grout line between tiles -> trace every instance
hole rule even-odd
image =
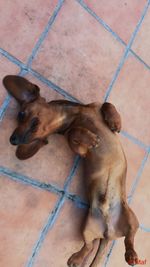
[[[63,96],[69,100],[76,102],[81,103],[80,101],[68,93],[67,92],[67,91],[61,88],[46,78],[36,71],[32,69],[29,68],[28,72],[30,73],[37,78],[42,82],[55,91]]]
[[[83,2],[85,1],[81,0],[76,0],[76,2],[78,2],[86,11],[100,23],[105,29],[113,35],[113,37],[123,45],[126,46],[126,44],[119,36],[119,35],[114,32],[105,21],[98,16],[93,10],[89,8],[87,4]]]
[[[12,55],[8,52],[2,48],[0,48],[0,54],[16,65],[21,68],[25,67],[26,65],[14,56]]]
[[[59,12],[60,11],[62,6],[63,6],[64,0],[59,0],[55,8],[53,13],[48,22],[44,30],[41,34],[36,44],[33,49],[31,54],[27,62],[27,67],[31,66],[33,60],[37,53],[39,49],[46,37],[57,16]]]
[[[143,170],[147,161],[150,151],[150,148],[149,150],[145,155],[141,163],[140,167],[138,171],[135,180],[134,178],[133,186],[131,188],[130,193],[128,199],[128,204],[130,205],[131,202],[136,189],[142,175]],[[105,258],[105,261],[103,267],[107,267],[107,265],[109,261],[112,254],[113,249],[116,244],[117,240],[115,240],[113,241],[108,253],[107,254]]]
[[[131,188],[129,196],[129,200],[128,203],[131,204],[133,197],[134,194],[139,182],[140,181],[143,170],[148,159],[150,152],[150,148],[149,150],[145,155],[143,159],[140,167],[137,174],[135,179],[134,180],[133,184]]]
[[[47,79],[36,71],[30,68],[27,68],[27,66],[18,60],[10,54],[4,50],[0,48],[0,53],[9,60],[14,63],[14,62],[18,61],[17,64],[21,69],[20,73],[18,75],[24,76],[28,73],[30,73],[39,80],[41,81],[49,87],[50,87],[50,89],[55,91],[63,96],[69,100],[72,101],[81,103],[80,101],[68,93],[63,89],[58,86],[49,80]],[[9,104],[9,100],[10,100],[8,96],[6,96],[5,100],[4,100],[2,105],[0,108],[0,121],[1,121]],[[13,60],[13,61],[11,60],[12,58]]]
[[[106,267],[110,258],[110,257],[112,254],[113,249],[117,242],[117,240],[113,240],[115,241],[112,241],[112,243],[110,247],[109,251],[106,256],[105,259],[104,263],[102,267]]]
[[[66,198],[65,192],[69,186],[77,169],[80,160],[79,156],[77,156],[74,161],[73,166],[68,177],[67,176],[66,181],[64,185],[64,194],[61,196],[52,212],[50,214],[46,223],[43,228],[37,241],[34,247],[33,248],[31,257],[30,257],[28,262],[26,266],[27,267],[32,267],[35,261],[39,251],[49,231],[53,226],[60,212],[62,207],[65,202]]]
[[[143,224],[139,224],[141,225],[139,226],[141,230],[145,232],[150,233],[150,228],[149,227],[145,227]]]
[[[139,57],[141,56],[139,56],[131,49],[129,52],[129,54],[132,54],[139,62],[140,60],[140,64],[141,63],[149,70],[150,70],[150,66],[143,60],[141,60],[143,59]]]
[[[133,33],[127,46],[126,47],[123,57],[122,57],[118,67],[114,76],[106,92],[104,99],[104,101],[107,101],[108,98],[118,77],[121,70],[129,53],[134,40],[138,32],[146,14],[148,10],[148,8],[150,4],[150,0],[148,0],[143,11],[143,13]],[[147,159],[148,155],[148,153],[147,153],[142,162],[141,167],[137,176],[137,179],[135,179],[135,182],[131,190],[131,198],[129,198],[129,202],[130,204],[133,196],[133,194],[136,189],[136,187],[140,179],[140,175],[141,175]],[[112,253],[113,249],[115,245],[116,241],[113,242],[108,254],[106,255],[106,259],[103,267],[106,267],[108,263]]]
[[[0,173],[11,178],[12,180],[23,183],[24,184],[35,187],[36,188],[44,190],[58,194],[63,194],[64,192],[64,190],[59,188],[55,185],[50,184],[42,182],[39,181],[26,176],[19,173],[13,171],[9,169],[2,166],[0,166]]]
[[[128,56],[128,54],[135,38],[139,30],[145,16],[148,10],[148,8],[150,4],[150,0],[148,0],[147,4],[145,6],[140,19],[136,26],[136,27],[131,37],[127,46],[126,45],[125,51],[122,57],[121,58],[120,62],[115,73],[111,82],[107,90],[106,91],[104,98],[104,101],[107,101],[108,98],[118,77],[123,66]]]
[[[24,74],[30,73],[39,80],[43,83],[47,85],[51,90],[53,90],[62,95],[67,99],[71,101],[77,102],[79,103],[83,103],[68,93],[63,89],[58,86],[46,78],[36,71],[30,68],[28,69],[27,70],[26,65],[20,62],[18,64],[22,70],[21,70],[20,74],[21,76]],[[139,140],[133,136],[132,136],[128,133],[124,131],[120,131],[122,132],[120,133],[129,139],[134,143],[147,150],[148,146],[143,143]],[[1,121],[3,117],[8,105],[10,100],[9,97],[10,96],[7,96],[4,101],[0,109],[0,121]],[[6,51],[2,50],[2,55],[7,57],[7,58],[12,57],[14,57],[8,53]],[[0,52],[1,54],[1,50],[0,48]],[[8,57],[6,55],[8,54]],[[15,60],[17,60],[16,58]]]
[[[34,58],[37,53],[38,50],[42,44],[46,37],[50,29],[50,28],[55,20],[64,2],[64,0],[58,0],[58,2],[51,17],[50,18],[44,30],[40,36],[36,44],[31,53],[27,62],[27,64],[22,63],[22,62],[15,57],[10,54],[6,51],[4,49],[0,48],[0,53],[8,59],[13,63],[20,67],[21,69],[21,73],[25,75],[28,71],[28,67],[31,65]],[[10,98],[11,97],[6,97],[4,101],[4,102],[0,108],[0,121],[1,121],[9,104]]]
[[[127,46],[127,45],[116,32],[113,31],[110,26],[106,24],[104,20],[99,17],[91,8],[89,8],[87,4],[85,4],[83,0],[76,0],[86,11],[100,23],[106,30],[112,34],[114,38],[118,40],[116,41],[119,41],[122,45]],[[137,58],[141,63],[145,65],[146,68],[150,69],[150,66],[139,57],[141,56],[138,56],[130,47],[129,52]]]
[[[117,242],[117,240],[114,240],[112,243],[106,258],[105,259],[105,263],[104,261],[103,267],[106,267],[108,263],[110,257],[112,253],[112,251]],[[149,233],[150,232],[150,228],[145,227],[144,225],[140,224],[139,228],[143,231]]]
[[[64,191],[67,191],[67,187],[68,188],[70,184],[77,169],[79,165],[81,157],[80,159],[80,156],[76,156],[74,162],[73,166],[68,177],[67,177],[65,182],[64,185]]]
[[[44,190],[53,193],[57,193],[55,194],[61,195],[65,194],[65,197],[69,200],[73,202],[78,208],[88,208],[88,204],[77,195],[75,194],[70,193],[66,191],[66,192],[62,189],[53,184],[42,182],[32,178],[26,176],[19,173],[13,171],[5,167],[1,166],[0,167],[0,174],[1,174],[9,178],[14,181],[18,182],[25,185],[31,186],[35,188],[40,190]]]
[[[39,237],[37,241],[32,250],[32,252],[31,256],[28,261],[26,265],[26,267],[31,267],[33,266],[40,249],[43,244],[44,241],[49,231],[53,226],[55,221],[56,220],[63,205],[65,200],[64,195],[60,197],[55,207],[51,213],[49,215],[47,221],[44,226],[41,232],[40,233]]]
[[[6,98],[5,96],[5,99],[0,108],[0,123],[3,119],[3,118],[8,106],[9,106],[10,100],[11,99],[10,95],[7,94]]]
[[[33,260],[38,252],[46,235],[53,225],[56,219],[65,200],[65,194],[60,197],[60,198],[57,203],[54,210],[53,211],[50,215],[47,222],[44,227],[37,243],[33,252],[31,262],[29,260],[29,265],[26,266],[30,267],[33,266]],[[18,66],[25,70],[32,62],[33,58],[36,54],[42,42],[42,38],[44,40],[48,32],[52,22],[53,19],[54,22],[54,20],[57,15],[57,11],[54,17],[54,18],[50,20],[45,30],[42,34],[35,47],[32,52],[32,53],[27,63],[27,66],[23,64],[18,65]],[[126,55],[124,59],[124,62],[128,54],[129,51],[134,54],[147,68],[150,68],[142,59],[135,54],[132,50],[130,51],[130,48],[133,42],[135,37],[134,38],[129,47],[128,49],[128,45],[124,55]],[[108,25],[99,18],[97,16],[97,20],[101,20],[101,22],[105,28],[108,27],[109,32],[111,32],[117,40],[119,40],[122,44],[126,44],[110,29]],[[3,114],[4,114],[10,100],[10,96],[7,96],[2,106],[2,109],[0,109],[0,119],[1,117],[1,112],[3,109]],[[145,165],[146,160],[147,160],[145,156],[145,162],[143,159],[143,161],[140,173],[139,171],[139,175],[137,178],[137,183],[134,184],[132,196],[133,195],[142,172]],[[65,190],[66,190],[71,181],[73,174],[73,168],[72,170],[72,175],[71,177],[69,176],[65,183]],[[118,73],[112,84],[109,88],[110,89],[109,94],[112,89],[114,83],[118,76]],[[17,65],[18,63],[18,59],[16,62],[16,60],[12,61],[12,57],[10,60],[10,58],[8,59]],[[43,83],[43,76],[39,74],[38,80],[39,78]],[[27,70],[27,72],[32,72],[33,76],[36,72],[30,69],[31,70]],[[138,145],[146,146],[139,141],[138,140]],[[68,97],[68,94],[64,93],[65,94],[60,93],[65,96],[66,97]],[[58,89],[59,94],[61,89],[62,91],[62,89],[56,86]],[[119,72],[122,67],[124,63],[123,62],[120,69],[118,69]],[[78,0],[77,1],[78,3],[82,2],[84,1]],[[44,78],[46,83],[47,82],[51,82]],[[59,1],[59,3],[62,2],[63,5],[64,0],[62,1]],[[51,88],[53,86],[47,85]],[[145,226],[140,226],[143,227],[145,230]],[[130,139],[129,136],[125,136]],[[73,99],[72,99],[74,101],[78,101]],[[135,142],[135,138],[133,136],[134,140]],[[77,167],[76,165],[76,168],[74,167],[75,170]],[[38,187],[39,189],[39,186],[35,186]],[[59,192],[62,193],[63,191]]]
[[[145,144],[135,137],[131,135],[127,132],[123,130],[121,130],[120,134],[128,139],[133,143],[146,150],[147,152],[149,150],[149,146]]]

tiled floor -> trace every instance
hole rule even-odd
[[[150,192],[149,188],[150,170],[150,70],[150,0],[113,0],[109,1],[87,0],[44,0],[21,0],[7,1],[1,0],[0,33],[0,70],[1,80],[7,74],[18,74],[23,75],[41,87],[41,92],[48,100],[63,98],[80,101],[86,103],[96,101],[109,101],[115,104],[122,116],[123,126],[120,136],[127,158],[128,164],[127,190],[129,203],[137,215],[141,226],[136,236],[136,249],[141,260],[146,260],[146,265],[150,267],[150,256],[149,252],[150,242]],[[67,143],[62,136],[50,136],[49,145],[44,147],[32,158],[26,161],[19,161],[15,155],[15,148],[9,144],[9,137],[15,126],[15,119],[18,107],[15,101],[9,98],[1,82],[0,99],[0,219],[0,267],[65,267],[68,257],[82,245],[81,229],[86,215],[86,198],[82,176],[82,161],[72,153]],[[127,266],[124,260],[124,251],[123,238],[109,245],[99,266],[106,267]],[[86,267],[90,266],[87,262]]]

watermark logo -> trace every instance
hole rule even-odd
[[[130,265],[137,264],[142,265],[146,265],[147,261],[146,259],[144,260],[136,259],[138,260],[131,261],[133,260],[128,261],[129,266]]]

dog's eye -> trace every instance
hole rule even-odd
[[[31,131],[35,131],[36,130],[39,123],[39,121],[38,117],[36,117],[32,119],[31,122],[31,123],[30,127]]]
[[[18,114],[18,118],[19,122],[22,122],[25,118],[26,114],[25,111],[20,111]]]

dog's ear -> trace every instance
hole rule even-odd
[[[41,147],[49,143],[48,142],[45,138],[45,140],[36,140],[28,144],[23,144],[18,146],[16,151],[16,155],[20,160],[24,160],[29,158],[36,154]]]
[[[7,90],[20,104],[24,103],[28,103],[33,101],[37,99],[40,95],[39,92],[40,90],[38,86],[34,84],[33,84],[26,79],[22,77],[14,75],[8,75],[4,77],[3,82],[4,85]]]

